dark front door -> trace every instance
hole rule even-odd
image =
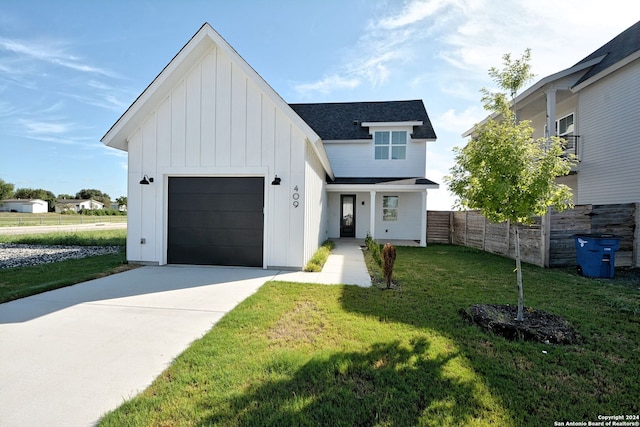
[[[341,195],[341,212],[340,233],[340,237],[355,237],[356,213],[356,195]]]
[[[263,235],[264,177],[170,177],[168,194],[168,264],[189,264],[263,267]]]

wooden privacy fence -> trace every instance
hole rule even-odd
[[[550,213],[542,217],[535,217],[532,226],[520,226],[521,257],[523,261],[540,266],[549,267],[563,267],[576,265],[576,255],[574,235],[598,233],[620,236],[620,248],[616,253],[616,267],[639,266],[637,225],[639,213],[639,207],[637,203],[623,204],[595,205],[578,205],[573,209],[560,212],[551,209]],[[512,228],[508,222],[493,224],[476,211],[427,211],[427,243],[444,243],[468,246],[515,259],[515,236]]]

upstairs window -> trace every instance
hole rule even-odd
[[[390,159],[395,160],[402,160],[406,159],[407,131],[376,131],[374,134],[374,147],[375,152],[374,155],[376,160],[386,160]]]
[[[555,121],[555,135],[561,136],[568,135],[572,135],[574,132],[574,115],[573,113],[559,119]],[[547,133],[547,127],[546,123],[544,128],[545,132],[545,136]]]
[[[574,115],[570,114],[560,119],[556,122],[557,134],[561,136],[574,133]]]

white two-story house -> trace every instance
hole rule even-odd
[[[611,204],[640,202],[640,167],[640,83],[640,21],[586,57],[573,66],[541,79],[516,98],[517,115],[520,120],[530,120],[535,130],[534,138],[556,135],[563,137],[567,142],[567,151],[575,154],[579,162],[569,175],[557,179],[572,188],[575,204]],[[471,130],[464,135],[471,135]]]
[[[129,261],[156,264],[184,264],[229,265],[301,269],[323,241],[329,238],[363,238],[369,235],[379,240],[414,240],[426,246],[427,210],[427,192],[439,186],[427,178],[426,143],[437,138],[421,100],[360,103],[287,104],[209,24],[204,24],[101,139],[105,145],[128,152],[128,216],[127,257]]]

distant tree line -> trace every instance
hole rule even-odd
[[[48,210],[52,213],[55,209],[57,199],[63,199],[94,200],[99,202],[104,205],[105,210],[110,210],[112,202],[109,195],[97,189],[83,189],[79,191],[74,195],[66,194],[59,194],[57,197],[50,191],[42,189],[22,188],[15,189],[14,184],[6,182],[0,178],[0,204],[7,199],[40,199],[48,202]],[[115,199],[118,206],[127,206],[127,196],[122,196]],[[100,215],[90,211],[85,210],[84,214],[89,214]]]

